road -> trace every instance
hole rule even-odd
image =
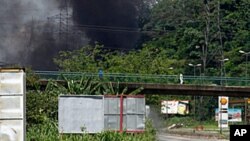
[[[195,137],[184,137],[176,136],[165,134],[158,134],[157,137],[158,137],[158,141],[228,141],[226,140],[210,139]]]

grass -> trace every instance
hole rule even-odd
[[[213,119],[208,120],[204,121],[199,121],[193,118],[193,116],[185,116],[179,117],[181,116],[177,116],[173,117],[167,118],[165,122],[167,127],[172,125],[175,124],[183,124],[183,127],[175,129],[168,130],[167,132],[171,134],[175,134],[191,136],[203,136],[207,138],[212,138],[225,139],[229,139],[229,133],[228,129],[223,129],[223,131],[221,134],[218,126],[218,122]],[[203,129],[201,129],[201,127],[202,125]],[[200,129],[202,130],[199,130]]]
[[[156,139],[156,133],[152,126],[151,122],[149,121],[146,122],[146,128],[144,133],[137,134],[133,134],[121,133],[117,132],[105,131],[101,133],[93,134],[66,134],[59,134],[58,131],[58,126],[56,121],[48,121],[44,124],[32,125],[27,130],[27,141],[155,141]]]
[[[199,121],[190,116],[185,116],[181,117],[175,116],[177,117],[173,117],[167,118],[165,122],[167,127],[173,124],[183,124],[183,127],[186,128],[194,128],[199,125],[201,125],[206,129],[218,129],[217,122],[218,121],[211,120],[203,121]]]

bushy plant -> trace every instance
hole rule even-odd
[[[106,83],[102,84],[102,94],[115,94],[113,95],[125,94],[134,95],[139,93],[145,88],[141,87],[140,87],[132,91],[128,92],[128,88],[126,87],[122,89],[121,88],[119,82],[114,84],[110,82],[108,83]]]
[[[88,134],[84,133],[80,134],[59,134],[58,131],[58,127],[57,123],[52,121],[46,120],[44,124],[36,125],[37,126],[32,126],[28,128],[27,137],[27,141],[155,141],[156,139],[156,133],[150,121],[146,121],[146,128],[144,133],[134,134],[129,134],[124,132],[122,133],[110,131],[106,131],[99,133],[92,135],[94,134]]]
[[[29,126],[33,124],[44,124],[44,122],[48,119],[52,120],[56,120],[57,119],[58,95],[57,93],[51,93],[35,91],[29,91],[26,96],[26,115],[28,127]]]

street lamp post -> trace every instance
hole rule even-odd
[[[193,67],[194,73],[194,78],[196,75],[196,67],[201,67],[201,64],[197,64],[195,65],[191,63],[187,64],[192,67]]]
[[[225,74],[226,74],[224,66],[224,62],[230,60],[227,58],[223,58],[225,59],[219,60],[220,62],[220,68],[221,78],[221,82],[220,82],[222,86],[222,80],[223,76],[227,76]],[[224,69],[224,73],[223,72]]]
[[[248,74],[248,57],[250,53],[250,52],[246,52],[242,50],[238,51],[242,54],[246,56],[246,67],[245,70],[246,68],[245,76],[247,80]],[[247,81],[246,82],[247,84]]]
[[[250,52],[246,52],[242,50],[239,50],[239,54],[240,53],[246,56],[246,59],[245,68],[246,66],[245,70],[246,68],[245,72],[246,70],[245,75],[245,79],[246,79],[245,83],[247,86],[248,82],[247,84],[248,72],[248,57],[250,53]],[[247,113],[248,115],[247,108],[247,99],[249,98],[245,98],[245,123],[247,120]]]
[[[222,82],[222,77],[227,75],[225,75],[226,73],[224,65],[224,62],[229,60],[230,59],[226,58],[223,57],[220,61],[219,59],[220,63],[220,68],[221,78],[220,82],[222,86],[223,83]],[[224,104],[226,103],[222,102],[223,100],[218,101],[220,102],[219,109],[218,107],[219,116],[218,114],[219,118],[218,121],[220,125],[219,124],[220,129],[220,133],[222,133],[222,116],[223,110],[222,105],[226,105]],[[224,74],[223,72],[224,69]],[[219,98],[220,100],[220,97]]]
[[[193,72],[193,74],[195,78],[196,74],[195,72],[196,72],[195,68],[196,70],[196,67],[201,67],[202,65],[201,64],[197,64],[195,65],[191,63],[187,64],[192,67],[193,67],[194,74]],[[195,120],[196,112],[196,96],[194,96],[194,118]],[[201,71],[200,70],[200,72],[201,72]],[[200,73],[200,75],[201,75],[201,74]]]

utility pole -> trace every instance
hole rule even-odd
[[[207,57],[207,49],[203,44],[202,46],[196,45],[196,49],[202,48],[200,49],[202,49],[201,56],[202,63],[203,67],[203,76],[205,76],[206,69]]]
[[[70,19],[69,15],[68,6],[69,5],[68,0],[63,0],[61,3],[60,9],[59,20],[59,39],[60,43],[63,39],[63,41],[66,41],[66,48],[68,45],[68,41],[69,25],[69,17]]]
[[[205,44],[203,45],[202,45],[203,61],[203,70],[204,76],[206,75],[206,71],[207,55],[209,46],[210,38],[210,14],[211,16],[210,8],[209,4],[210,0],[208,0],[204,3],[205,5],[205,26],[206,24],[204,35],[204,40]]]

